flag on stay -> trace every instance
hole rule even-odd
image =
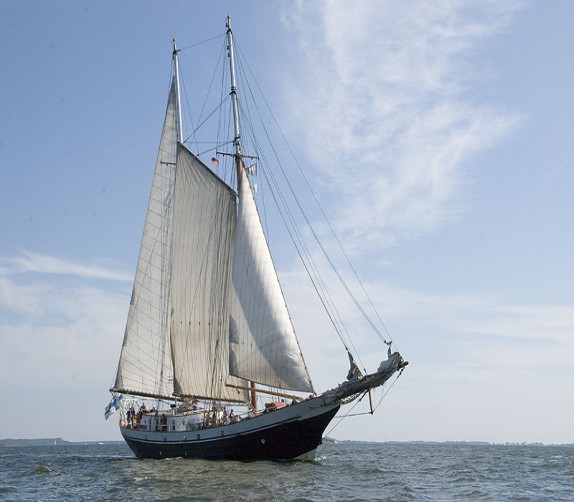
[[[211,161],[214,165],[218,165],[219,163],[218,159],[214,157],[212,157]]]
[[[106,406],[105,411],[105,417],[106,421],[113,413],[119,409],[121,401],[123,398],[123,394],[117,395],[114,394],[109,404]]]

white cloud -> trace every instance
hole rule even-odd
[[[337,186],[337,201],[330,204],[333,221],[340,232],[347,233],[349,242],[361,238],[361,252],[393,242],[396,238],[427,231],[460,212],[460,195],[466,179],[465,165],[473,155],[491,147],[517,127],[520,119],[517,115],[472,101],[468,92],[489,77],[470,64],[468,57],[478,42],[497,33],[507,25],[520,4],[516,2],[488,2],[476,7],[460,1],[426,2],[361,2],[348,9],[337,2],[302,3],[292,17],[300,42],[297,65],[304,63],[308,70],[289,83],[288,98],[299,106],[289,108],[299,114],[290,122],[306,126],[300,130],[312,164],[327,187]]]
[[[31,273],[53,274],[75,276],[90,279],[99,279],[117,281],[130,281],[134,278],[128,275],[97,264],[84,264],[61,259],[60,258],[24,251],[21,256],[11,257],[0,257],[0,276]]]

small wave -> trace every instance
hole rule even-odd
[[[44,474],[52,472],[52,471],[53,470],[48,467],[40,464],[35,467],[34,472],[36,474]]]

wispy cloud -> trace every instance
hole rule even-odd
[[[5,268],[0,276],[0,390],[7,401],[21,405],[33,398],[36,406],[41,409],[45,420],[40,425],[33,415],[21,417],[10,434],[27,438],[32,430],[37,435],[53,436],[57,435],[72,439],[102,439],[103,408],[108,400],[107,390],[112,380],[121,344],[129,300],[129,290],[124,283],[96,280],[101,279],[123,279],[123,275],[100,268],[29,253],[21,258],[1,259]],[[69,423],[81,423],[85,426],[78,430],[71,430]],[[62,275],[72,275],[81,280],[63,281]],[[66,420],[61,419],[65,409]]]
[[[358,2],[348,9],[336,1],[302,2],[291,18],[299,33],[298,65],[309,69],[290,84],[289,98],[297,102],[295,123],[305,123],[301,129],[312,163],[327,187],[337,186],[336,201],[330,206],[338,230],[360,240],[363,252],[389,243],[395,239],[426,231],[461,212],[460,193],[466,181],[465,164],[475,154],[493,146],[517,127],[521,120],[517,114],[473,101],[468,92],[492,77],[482,68],[473,67],[469,56],[479,42],[500,32],[510,21],[521,3],[513,1],[472,4],[458,1],[426,2]]]
[[[421,372],[425,373],[428,385],[438,385],[445,375],[479,381],[483,372],[487,370],[493,375],[527,369],[533,375],[538,375],[553,367],[569,365],[574,348],[574,306],[566,304],[539,305],[508,301],[495,295],[473,294],[436,294],[395,287],[382,280],[373,279],[365,284],[392,335],[396,338],[397,348],[416,364],[407,372],[413,376]],[[283,282],[294,322],[305,352],[322,371],[313,373],[318,387],[329,385],[341,378],[346,368],[345,352],[319,303],[305,285],[305,278],[293,273],[285,275]],[[372,371],[385,356],[386,347],[380,343],[370,327],[347,300],[346,307],[339,311],[354,342],[352,349],[366,367]],[[338,305],[344,305],[340,293],[335,293],[334,300]],[[376,324],[379,324],[367,305],[363,305]]]
[[[20,256],[8,257],[0,257],[0,276],[12,275],[29,273],[54,274],[72,276],[76,276],[88,279],[99,279],[117,281],[131,281],[133,278],[127,274],[96,264],[73,262],[56,257],[39,254],[31,252],[23,252]]]
[[[438,294],[394,287],[381,280],[371,279],[366,285],[392,334],[400,351],[411,363],[383,404],[382,418],[386,430],[381,430],[371,422],[354,419],[342,423],[333,434],[337,437],[392,439],[482,439],[492,441],[562,441],[573,413],[568,405],[574,348],[574,306],[566,304],[528,304],[484,294]],[[344,349],[338,342],[329,323],[321,320],[321,307],[305,290],[300,275],[286,276],[285,288],[290,304],[292,316],[317,389],[323,390],[343,379],[347,368]],[[343,316],[354,339],[361,365],[372,371],[385,356],[385,348],[352,311],[344,311]],[[551,421],[544,406],[532,406],[533,399],[561,409]],[[368,411],[368,403],[364,402],[352,412]],[[550,420],[555,428],[539,429]],[[373,402],[377,403],[381,393],[374,393]]]

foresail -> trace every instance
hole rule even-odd
[[[230,297],[230,373],[242,378],[274,387],[309,392],[314,392],[284,299],[263,231],[247,175],[241,169],[239,187],[239,207],[233,263],[233,293]]]
[[[174,229],[172,253],[172,343],[175,391],[180,395],[227,400],[244,401],[244,396],[237,388],[227,387],[226,383],[245,384],[239,381],[229,382],[229,347],[228,343],[229,311],[227,299],[231,277],[231,260],[236,219],[236,194],[185,147],[180,145],[177,160],[177,174],[174,209]]]
[[[172,217],[176,154],[177,150],[176,109],[176,99],[175,86],[171,86],[168,103],[148,207],[122,349],[114,386],[115,390],[134,394],[171,397],[173,393],[173,376],[169,332],[169,317],[171,306],[169,287],[171,270],[170,263],[172,232]]]

